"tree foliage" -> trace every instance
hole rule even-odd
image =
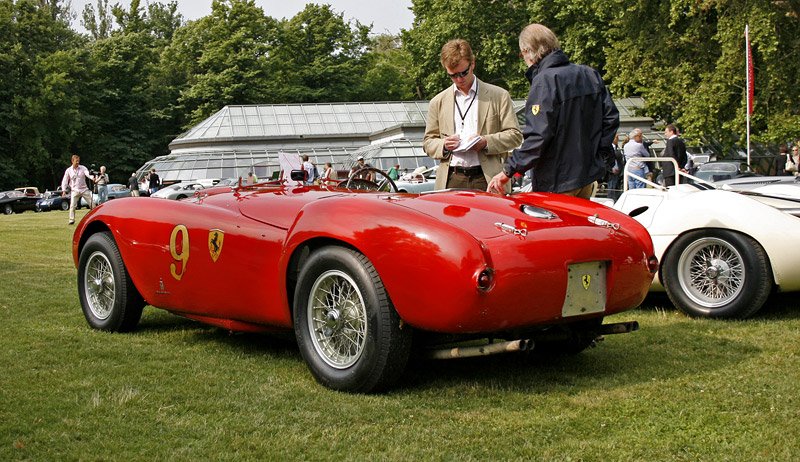
[[[476,58],[476,75],[483,80],[519,92],[524,91],[524,68],[517,56],[519,31],[528,23],[525,12],[526,2],[519,0],[415,0],[411,8],[415,16],[412,29],[403,33],[404,45],[411,57],[415,93],[419,99],[428,99],[451,83],[440,63],[441,46],[449,40],[459,38],[467,40],[471,45]]]
[[[749,23],[755,64],[756,97],[751,129],[755,140],[770,143],[798,139],[800,87],[796,83],[800,63],[795,58],[800,47],[800,3],[793,0],[529,0],[413,0],[414,25],[399,35],[370,35],[371,27],[348,19],[328,5],[309,4],[293,18],[275,20],[249,0],[213,0],[210,15],[185,24],[174,0],[167,2],[133,0],[125,5],[96,0],[81,12],[85,35],[71,29],[70,0],[0,0],[0,154],[6,163],[0,173],[0,190],[27,184],[50,188],[58,182],[71,152],[78,152],[86,163],[108,166],[113,180],[127,177],[128,173],[154,157],[167,153],[168,142],[184,130],[229,104],[298,103],[346,101],[426,99],[452,83],[438,62],[441,45],[451,38],[464,38],[471,42],[477,57],[476,74],[483,80],[508,88],[514,97],[524,97],[528,90],[522,61],[518,57],[518,34],[528,22],[541,22],[556,32],[566,53],[576,62],[599,68],[615,97],[642,96],[647,104],[642,114],[679,125],[690,139],[715,138],[730,146],[743,143],[745,115],[744,25]]]
[[[367,71],[368,62],[366,55],[370,42],[368,35],[370,29],[356,21],[352,23],[345,21],[341,13],[337,13],[328,5],[308,4],[302,11],[287,21],[281,21],[277,42],[271,60],[274,85],[272,89],[275,100],[289,102],[353,101],[361,99],[360,86],[356,84]]]
[[[711,0],[700,2],[685,0],[667,3],[647,0],[623,3],[624,8],[612,19],[608,34],[607,71],[611,76],[613,93],[620,96],[639,95],[646,100],[645,114],[660,120],[677,122],[691,139],[717,139],[728,146],[743,144],[746,119],[744,26],[749,23],[755,68],[755,104],[751,130],[754,140],[766,143],[775,143],[797,138],[797,125],[800,112],[795,102],[800,96],[800,89],[796,84],[797,62],[793,59],[800,45],[800,38],[792,32],[800,26],[796,2],[764,0]]]

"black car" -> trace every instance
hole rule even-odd
[[[14,213],[20,213],[27,210],[36,210],[36,203],[41,197],[37,194],[30,194],[23,190],[13,190],[11,191],[0,192],[0,211],[7,215]]]
[[[62,197],[62,191],[59,189],[54,191],[45,192],[42,198],[37,201],[36,206],[37,211],[63,210],[65,211],[69,209],[70,203],[70,196]],[[80,209],[80,204],[76,207]]]

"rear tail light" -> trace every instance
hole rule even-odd
[[[490,268],[486,268],[478,274],[476,281],[478,289],[482,291],[487,291],[491,289],[494,283],[494,271]]]

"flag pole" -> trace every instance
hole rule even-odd
[[[750,125],[753,101],[752,100],[754,91],[753,82],[753,69],[752,56],[749,37],[749,24],[746,24],[745,28],[746,50],[746,125],[747,163],[749,167],[751,164],[750,136]]]

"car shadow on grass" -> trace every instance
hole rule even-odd
[[[218,347],[225,345],[243,354],[300,357],[292,331],[280,331],[265,333],[235,332],[222,328],[213,326],[168,312],[157,308],[147,307],[135,332],[141,335],[165,334],[163,335],[177,334],[182,343],[206,343],[213,344]]]
[[[758,354],[761,350],[755,345],[724,336],[725,324],[739,321],[695,320],[688,317],[679,318],[669,315],[668,323],[644,323],[638,332],[608,336],[595,347],[576,355],[534,359],[524,354],[503,354],[483,357],[445,360],[430,360],[415,354],[410,360],[406,371],[390,392],[403,394],[464,388],[494,390],[498,389],[531,393],[570,393],[672,379],[731,367]],[[174,335],[182,343],[203,344],[249,357],[280,358],[302,362],[292,333],[235,333],[148,307],[137,331],[141,335]],[[646,313],[664,311],[663,304],[656,299],[656,303],[639,308]],[[775,306],[779,317],[797,313]]]
[[[664,381],[731,367],[759,353],[760,349],[754,345],[729,339],[709,332],[708,324],[688,319],[663,326],[643,326],[640,331],[629,334],[609,336],[596,347],[575,355],[533,359],[522,354],[506,354],[493,356],[447,360],[416,360],[410,364],[406,379],[399,385],[408,391],[457,386],[466,383],[473,387],[535,393],[565,392],[569,394],[654,381]]]

